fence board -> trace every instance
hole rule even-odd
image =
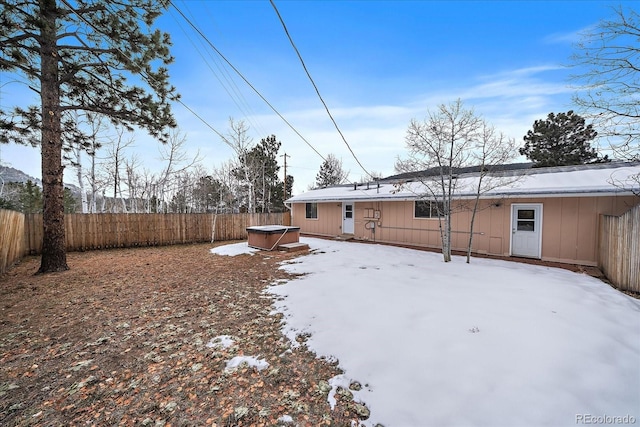
[[[0,274],[6,272],[7,268],[19,260],[25,254],[25,217],[22,213],[14,211],[0,209]]]
[[[250,226],[271,224],[290,225],[290,212],[283,213],[247,214],[123,214],[119,213],[91,214],[66,214],[65,219],[67,251],[76,251],[123,247],[170,245],[211,241],[242,240],[247,238],[246,227]],[[39,254],[42,249],[42,214],[31,214],[23,216],[25,236],[21,254]]]
[[[611,282],[619,289],[640,293],[640,203],[620,217],[615,216],[603,215],[600,222],[599,233],[599,267]]]

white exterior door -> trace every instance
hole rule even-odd
[[[541,258],[541,254],[542,204],[512,204],[511,226],[512,230],[511,241],[511,255],[537,258]]]
[[[343,218],[342,225],[342,232],[345,234],[354,234],[354,206],[353,202],[343,202],[342,207]]]

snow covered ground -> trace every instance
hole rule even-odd
[[[298,334],[311,334],[307,344],[317,355],[336,358],[345,374],[332,382],[348,384],[352,380],[363,384],[362,390],[354,392],[355,400],[366,403],[372,413],[365,425],[382,424],[387,427],[438,426],[572,426],[586,424],[640,424],[640,302],[591,277],[563,270],[496,260],[474,259],[468,266],[461,257],[445,264],[439,254],[385,246],[302,238],[313,251],[283,266],[288,272],[308,274],[268,289],[276,297],[275,308],[285,315],[284,331],[292,340]],[[240,247],[219,250],[228,253],[241,253]]]

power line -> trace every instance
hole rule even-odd
[[[183,18],[209,45],[231,68],[271,109],[318,155],[325,161],[326,161],[325,157],[308,141],[304,138],[292,124],[288,122],[276,108],[257,90],[235,66],[225,57],[190,19],[176,6],[174,2],[170,0],[170,3]]]
[[[225,137],[212,126],[203,118],[197,114],[194,110],[187,106],[183,101],[178,98],[175,100],[179,103],[205,124],[208,127],[213,131],[228,145],[232,148],[234,147],[229,143]],[[105,34],[97,28],[88,20],[74,10],[67,0],[61,0],[64,4],[84,22],[96,31]],[[149,80],[152,78],[148,75],[141,70],[142,75]],[[121,55],[126,56],[118,47],[115,48]]]
[[[364,167],[351,148],[339,127],[320,93],[318,88],[310,74],[301,55],[288,31],[286,25],[273,0],[269,0],[278,17],[289,40],[299,59],[306,74],[314,88],[318,96],[331,120],[343,141],[360,167],[368,176],[373,177]]]
[[[209,69],[216,78],[227,94],[238,108],[243,115],[248,119],[258,136],[268,135],[259,122],[254,121],[255,113],[232,77],[220,59],[208,52],[208,56],[213,62],[218,72],[215,71],[201,50],[192,39],[179,20],[179,18],[170,9],[170,13],[174,20],[183,32]],[[192,18],[193,14],[189,9],[188,5],[185,3],[186,10]],[[201,40],[200,45],[204,46]],[[203,6],[206,6],[206,2]]]

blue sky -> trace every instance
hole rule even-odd
[[[276,5],[319,90],[353,151],[367,170],[391,175],[396,157],[405,155],[405,131],[412,118],[422,119],[440,104],[460,100],[520,144],[534,120],[544,118],[548,113],[572,110],[569,59],[580,32],[613,15],[614,2],[588,1],[276,1]],[[210,1],[174,0],[175,5],[196,24],[209,40],[324,157],[330,153],[341,159],[352,180],[360,180],[364,174],[333,126],[289,42],[270,1]],[[282,121],[214,52],[188,25],[173,8],[157,24],[172,35],[175,62],[171,67],[172,81],[186,103],[220,133],[227,134],[229,117],[247,122],[255,142],[273,133],[282,143],[281,153],[288,153],[288,171],[295,179],[294,193],[303,192],[313,181],[323,160]],[[232,152],[216,134],[181,105],[173,108],[181,131],[187,136],[187,148],[192,155],[199,151],[208,170],[231,158]],[[1,161],[39,177],[40,160],[38,149],[2,145]],[[143,133],[138,133],[129,154],[136,151],[148,170],[159,164],[158,144]],[[2,87],[1,107],[6,108],[19,96],[26,97],[19,84]],[[68,173],[64,181],[73,182],[72,173]],[[6,83],[11,77],[4,75],[0,83]]]

